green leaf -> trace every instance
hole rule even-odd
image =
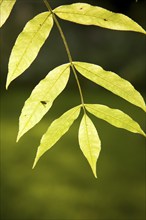
[[[84,155],[88,161],[90,165],[92,170],[95,177],[97,177],[96,174],[96,163],[99,156],[99,155],[101,148],[101,143],[96,129],[94,125],[90,119],[85,113],[81,121],[81,123],[79,129],[79,144],[82,151]]]
[[[0,0],[0,26],[1,28],[4,23],[5,23],[9,16],[12,10],[14,5],[16,2],[16,0],[10,0],[12,1],[4,0]]]
[[[133,31],[140,32],[146,34],[146,31],[139,25],[131,19],[128,17],[122,14],[114,13],[110,11],[103,8],[84,3],[73,3],[75,4],[60,6],[53,10],[56,15],[60,18],[69,21],[85,25],[94,25],[110,29],[128,31]]]
[[[50,12],[44,12],[36,16],[26,24],[23,30],[19,35],[12,50],[10,57],[8,69],[9,69],[8,74],[6,86],[7,89],[9,85],[9,84],[16,78],[20,75],[29,67],[36,57],[40,49],[49,35],[53,25],[53,21],[52,16]]]
[[[97,104],[86,104],[85,106],[88,111],[92,114],[94,115],[98,118],[102,119],[115,126],[119,128],[121,128],[125,129],[134,133],[138,133],[143,135],[146,136],[146,135],[140,127],[138,123],[133,120],[133,119],[123,112],[117,109],[113,109],[103,105]]]
[[[52,106],[53,102],[58,95],[62,92],[66,85],[68,81],[70,72],[70,64],[65,64],[56,68],[49,72],[49,74],[35,87],[30,96],[26,101],[21,113],[19,121],[19,131],[17,139],[17,142],[20,138],[20,137],[35,125],[36,125]]]
[[[104,69],[97,65],[92,64],[83,62],[73,62],[75,67],[77,70],[79,72],[85,77],[97,84],[101,86],[115,94],[121,97],[131,103],[141,108],[145,111],[146,111],[146,106],[143,98],[137,90],[126,80],[114,73],[109,71],[105,71]]]
[[[47,131],[43,136],[41,140],[40,146],[38,148],[37,152],[33,166],[33,169],[36,165],[36,164],[41,156],[55,144],[69,129],[75,120],[79,116],[80,110],[80,106],[77,106],[73,108],[64,113],[63,115],[54,121],[52,123],[49,127]]]

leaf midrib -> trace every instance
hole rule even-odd
[[[54,13],[57,14],[70,14],[74,15],[83,16],[89,17],[92,18],[90,17],[97,19],[104,20],[104,18],[99,18],[101,17],[91,15],[87,15],[87,11],[85,14],[76,13],[70,12],[63,12],[57,11],[56,13],[54,9]],[[111,11],[111,13],[112,13],[112,12]],[[106,20],[106,22],[107,22],[107,21]]]
[[[90,159],[91,159],[92,167],[94,165],[93,157],[92,157],[91,145],[89,141],[89,134],[88,134],[88,129],[87,129],[87,118],[88,116],[86,114],[84,116],[85,117],[85,129],[86,129],[86,134],[87,134],[87,141],[88,141],[87,147],[88,145],[89,153],[90,153]],[[92,168],[93,168],[93,167]]]

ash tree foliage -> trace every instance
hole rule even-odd
[[[63,31],[59,23],[58,18],[83,25],[93,25],[115,30],[140,32],[142,34],[146,34],[146,31],[137,23],[128,17],[122,14],[112,12],[103,8],[84,3],[76,3],[68,5],[62,5],[54,9],[52,9],[48,0],[42,0],[42,4],[46,5],[46,11],[37,15],[29,21],[27,23],[22,31],[17,38],[12,50],[9,60],[6,87],[7,88],[12,81],[23,73],[31,64],[37,56],[42,46],[49,36],[54,24],[57,26],[59,32],[65,47],[66,52],[68,56],[68,62],[52,69],[48,74],[33,90],[29,98],[26,100],[19,119],[19,130],[17,138],[17,141],[28,131],[39,122],[52,106],[54,101],[65,88],[69,80],[70,74],[73,74],[78,87],[81,101],[78,106],[74,106],[58,118],[52,122],[48,129],[41,139],[37,152],[33,166],[33,169],[42,155],[48,150],[66,133],[77,118],[82,110],[82,117],[79,128],[78,134],[79,144],[80,148],[90,165],[94,175],[96,178],[96,163],[100,153],[101,147],[101,142],[97,130],[89,116],[91,114],[98,118],[102,119],[114,126],[125,129],[134,133],[138,133],[146,137],[146,135],[137,122],[134,121],[130,116],[118,109],[113,109],[107,106],[99,104],[89,104],[84,102],[83,95],[78,76],[80,74],[87,79],[101,86],[143,110],[146,111],[146,106],[143,98],[139,92],[125,79],[122,78],[115,73],[110,71],[106,71],[98,65],[80,61],[75,61],[73,60]],[[0,11],[1,15],[0,26],[3,25],[9,16],[17,0],[6,1],[8,0],[0,0]]]

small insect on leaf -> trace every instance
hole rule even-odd
[[[48,103],[45,101],[41,101],[40,100],[41,104],[46,105]]]

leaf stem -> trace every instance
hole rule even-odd
[[[56,16],[53,11],[48,1],[49,0],[43,0],[47,8],[51,13],[53,17],[55,23],[59,31],[61,37],[64,44],[65,48],[70,64],[76,80],[78,87],[80,95],[80,97],[82,105],[84,112],[85,113],[86,113],[84,101],[83,95],[81,87],[76,71],[74,66],[73,61],[69,47],[66,39],[62,29],[56,17]]]

